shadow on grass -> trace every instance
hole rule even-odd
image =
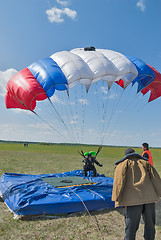
[[[77,213],[66,214],[52,215],[41,215],[29,216],[25,216],[18,218],[23,221],[38,221],[36,220],[43,221],[53,219],[62,218],[79,217],[85,214],[89,215],[89,213],[85,212],[81,212]],[[90,214],[91,216],[95,216],[99,215],[106,214],[116,211],[123,216],[124,216],[124,207],[120,207],[120,208],[109,209],[105,209],[98,211],[91,211]],[[156,203],[156,226],[161,226],[161,200]],[[141,220],[141,223],[143,223],[143,220]],[[0,200],[1,202],[1,198]]]
[[[156,213],[156,226],[161,226],[161,198],[156,204],[156,209],[155,207]],[[116,209],[112,209],[111,211],[111,209],[105,212],[115,211],[118,211],[120,214],[124,216],[124,208],[118,208]],[[141,218],[141,223],[143,223],[143,221]]]
[[[161,198],[156,204],[156,209],[155,207],[156,211],[156,226],[161,226]],[[105,212],[116,211],[117,211],[122,215],[124,216],[124,208],[118,208],[116,209],[111,209],[113,210],[110,209]],[[141,223],[143,223],[143,220],[141,220]]]
[[[85,212],[69,213],[65,214],[49,215],[35,215],[16,217],[14,217],[23,221],[37,221],[37,220],[41,221],[53,219],[64,218],[79,217],[85,215],[89,215],[94,216],[106,214],[116,211],[118,212],[122,215],[124,215],[124,208],[116,208],[118,209],[112,208],[114,209],[106,209],[94,211],[90,211],[89,214],[87,211]]]

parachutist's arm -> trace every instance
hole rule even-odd
[[[81,152],[78,151],[79,154],[85,158],[84,152],[81,150]]]
[[[103,165],[99,163],[98,166],[100,167],[104,166]]]
[[[96,155],[96,157],[101,150],[102,148],[102,146],[100,146],[97,151]]]
[[[99,163],[95,158],[94,161],[98,166],[102,167],[103,165]]]

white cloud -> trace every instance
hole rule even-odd
[[[74,123],[74,125],[77,124],[77,120],[71,120],[70,123],[71,124],[73,125]]]
[[[78,13],[74,10],[72,10],[68,8],[60,9],[56,7],[54,7],[46,11],[46,13],[50,22],[52,23],[55,22],[60,23],[64,22],[64,20],[62,16],[65,15],[74,20],[76,18],[77,14]]]
[[[150,136],[151,134],[151,138],[152,137],[160,136],[160,131],[154,132],[155,131],[151,132]]]
[[[56,94],[52,94],[54,95],[50,98],[53,103],[56,103],[65,104]]]
[[[156,56],[159,58],[161,58],[161,53],[160,53]]]
[[[15,123],[10,122],[9,124],[2,124],[0,125],[1,139],[7,140],[22,141],[34,141],[32,142],[40,141],[44,142],[49,141],[49,142],[53,140],[54,141],[59,141],[60,137],[60,136],[56,131],[52,130],[47,125],[43,124],[35,123],[37,124],[28,124],[30,125],[25,124]],[[65,136],[65,133],[62,134]],[[53,137],[54,134],[54,139]]]
[[[57,3],[62,4],[60,5],[67,6],[68,5],[68,1],[62,0],[57,0]]]
[[[73,115],[71,120],[70,123],[71,124],[77,124],[78,122],[78,115]]]
[[[9,69],[5,71],[3,72],[4,71],[0,71],[0,95],[4,96],[6,92],[6,87],[7,83],[12,76],[17,72],[15,69]]]
[[[65,100],[64,98],[64,100],[57,95],[56,94],[55,92],[51,98],[50,96],[50,100],[54,103],[52,104],[58,103],[56,104],[67,105],[75,105],[75,102],[73,101],[68,100],[70,99]],[[65,91],[64,94],[66,94]]]
[[[16,108],[14,110],[14,108],[10,110],[18,114],[22,114],[20,113],[24,114],[24,110],[26,113],[27,111],[23,109]],[[31,113],[30,110],[29,112]]]
[[[39,129],[43,130],[44,128],[45,130],[50,129],[51,130],[49,126],[47,124],[43,123],[38,123],[38,122],[35,124],[29,124],[28,126],[31,130],[31,128],[36,129],[36,128]],[[50,130],[50,132],[51,132],[51,131]]]
[[[87,99],[79,99],[79,101],[80,103],[85,105],[89,104]]]
[[[112,99],[110,100],[115,99],[116,99],[118,95],[116,92],[110,92],[108,96],[108,99]]]
[[[145,1],[147,0],[138,0],[137,3],[137,7],[139,7],[141,11],[143,11],[144,13],[146,6],[145,5]]]
[[[108,94],[108,88],[106,87],[101,87],[101,92],[105,94]]]
[[[97,132],[93,129],[87,129],[88,136],[89,135],[91,135],[97,137]]]
[[[25,114],[30,116],[33,115],[33,112],[29,110],[17,108],[12,108],[11,107],[10,112],[18,114],[23,114],[24,115]]]

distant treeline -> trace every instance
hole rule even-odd
[[[10,141],[4,140],[0,140],[0,143],[13,143],[11,144],[15,143],[22,144],[26,143],[31,144],[37,144],[37,142],[33,142],[23,141]]]
[[[25,144],[25,143],[32,144],[47,145],[63,145],[67,146],[69,145],[74,146],[72,145],[76,146],[74,145],[83,146],[88,146],[99,147],[100,145],[88,144],[84,144],[80,143],[82,144],[77,143],[73,144],[75,143],[56,143],[42,142],[38,142],[22,141],[12,141],[0,140],[0,143],[10,143]],[[123,148],[127,146],[122,146],[106,145],[102,145],[104,147],[123,147]]]
[[[83,144],[75,143],[77,144],[71,143],[56,143],[42,142],[38,142],[22,141],[14,141],[0,140],[0,143],[10,143],[25,144],[32,144],[47,145],[62,145],[67,146],[69,145],[74,146],[78,145],[79,146],[89,146],[98,147],[101,145],[87,144]],[[102,147],[115,147],[126,148],[131,147],[135,148],[139,148],[141,147],[135,146],[120,146],[116,145],[118,146],[114,145],[102,145]],[[149,148],[160,149],[161,147],[151,147]]]

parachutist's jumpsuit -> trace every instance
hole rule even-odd
[[[97,172],[95,167],[94,164],[95,162],[98,166],[102,167],[102,164],[101,164],[97,161],[95,157],[91,156],[87,156],[89,157],[84,158],[83,162],[84,162],[83,172],[86,177],[87,175],[87,171],[93,171],[94,175],[95,178],[97,176]]]

